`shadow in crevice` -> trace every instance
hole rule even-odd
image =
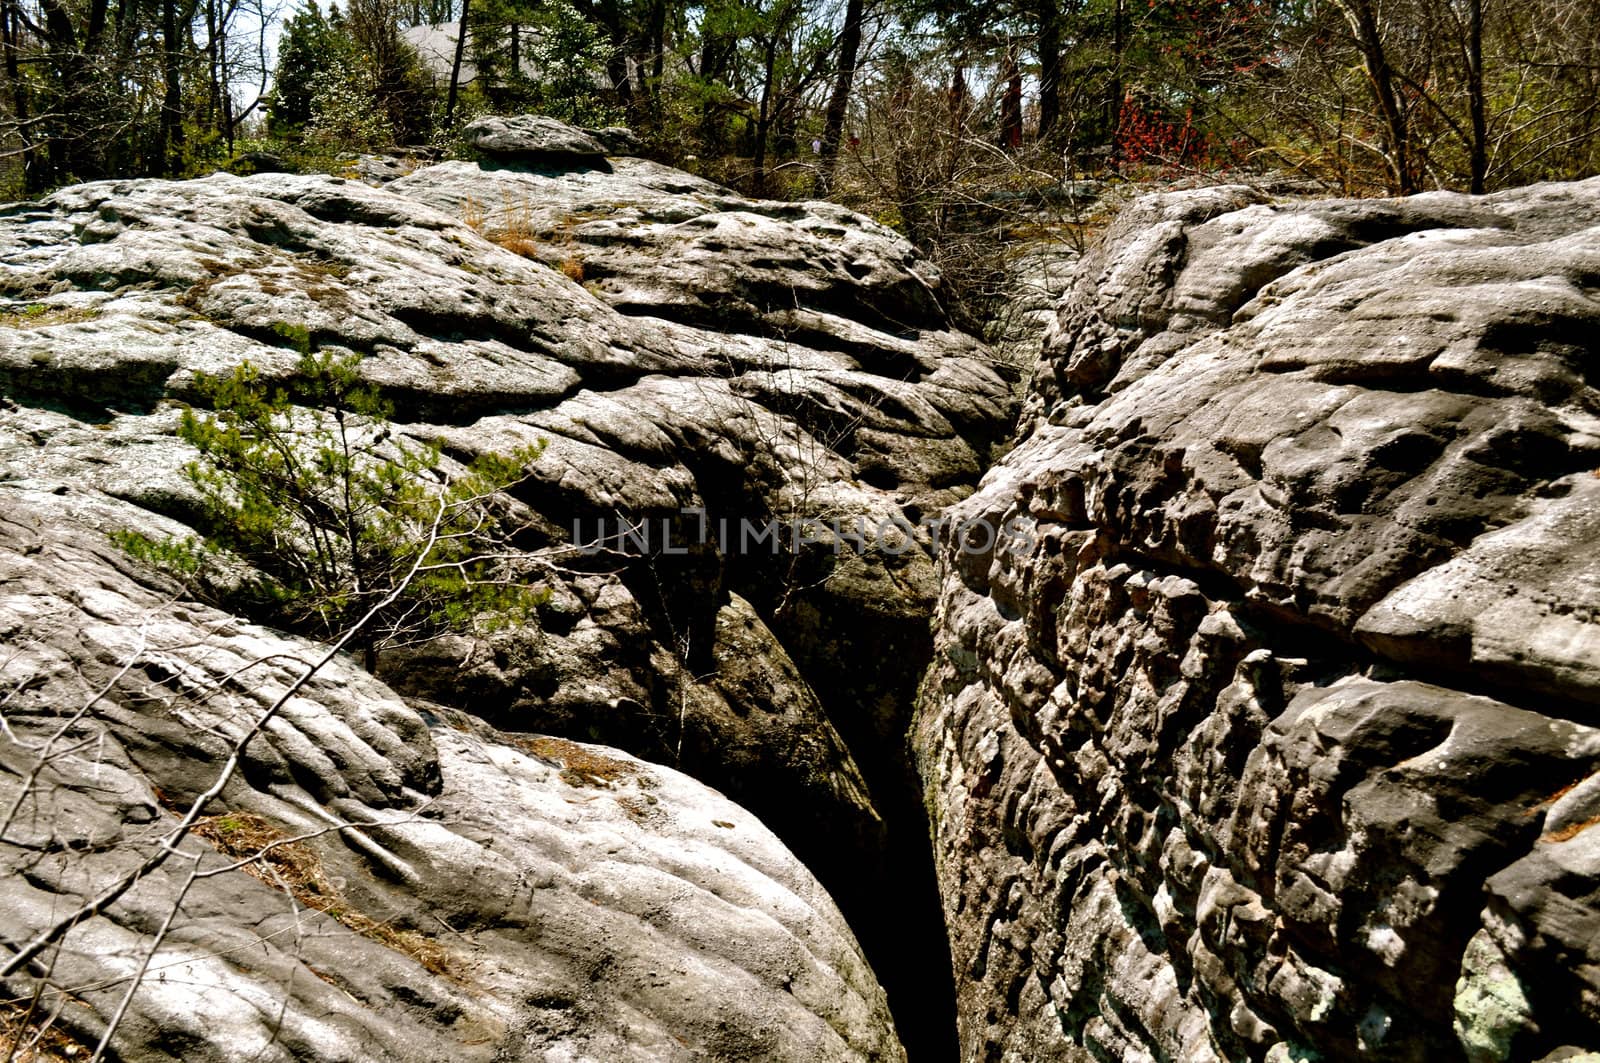
[[[874,613],[870,603],[839,596],[774,612],[770,579],[762,586],[736,578],[754,603],[819,699],[863,775],[884,823],[886,843],[880,852],[849,854],[828,838],[784,838],[829,891],[852,928],[885,992],[910,1063],[945,1063],[958,1057],[955,982],[927,815],[908,739],[918,688],[932,657],[932,637],[926,613],[912,609]]]

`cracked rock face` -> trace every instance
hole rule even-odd
[[[111,1056],[125,1060],[478,1060],[903,1059],[882,992],[842,918],[816,879],[747,811],[684,774],[601,747],[500,734],[459,713],[411,705],[344,658],[316,674],[248,748],[241,768],[214,804],[207,834],[180,842],[177,853],[103,914],[82,921],[41,962],[56,984],[75,988],[55,1024],[94,1045],[145,954],[150,965]],[[5,632],[6,737],[0,739],[0,871],[6,882],[0,936],[20,944],[151,855],[196,795],[210,786],[233,743],[325,648],[171,598],[171,587],[149,584],[102,534],[105,526],[150,524],[132,504],[0,484],[0,629]],[[271,825],[246,848],[295,837],[294,859],[236,868],[226,842],[255,822]],[[37,779],[28,779],[36,749],[56,734],[55,753]],[[34,979],[23,973],[3,981],[6,997],[27,999]]]
[[[96,535],[136,526],[156,535],[185,534],[197,501],[181,470],[194,455],[174,435],[183,404],[202,400],[195,373],[225,373],[247,359],[270,381],[292,372],[298,329],[318,348],[362,353],[361,372],[395,407],[395,432],[441,443],[450,462],[545,442],[516,498],[531,519],[530,548],[596,547],[562,554],[534,624],[483,638],[454,637],[382,656],[374,696],[467,710],[501,731],[597,742],[682,770],[739,802],[787,842],[862,929],[869,959],[894,961],[913,1010],[945,969],[921,824],[901,753],[914,688],[926,659],[936,578],[927,553],[841,549],[815,526],[780,548],[725,549],[718,530],[805,520],[912,524],[969,494],[1014,411],[1012,391],[980,343],[948,326],[936,276],[892,233],[835,207],[745,201],[703,181],[638,160],[543,152],[538,158],[447,164],[377,189],[333,178],[280,175],[93,183],[0,209],[0,489],[28,499],[41,543],[77,535],[69,515],[96,512]],[[760,969],[708,983],[667,1034],[631,1016],[691,984],[695,960],[634,941],[593,972],[597,981],[628,981],[655,1002],[626,1001],[604,1022],[557,1003],[541,1019],[507,1004],[496,1045],[517,1022],[578,1040],[604,1027],[609,1038],[571,1058],[646,1058],[712,1050],[717,1008],[771,991],[798,999],[809,968],[779,938],[808,936],[779,920],[722,942]],[[850,958],[818,951],[837,977],[809,1008],[823,1026],[773,1003],[761,1021],[730,1020],[720,1052],[730,1058],[898,1053],[871,979],[848,990]],[[537,787],[557,777],[506,752],[457,754],[454,733],[417,728],[413,714],[405,732],[444,783],[510,770]],[[290,781],[352,763],[319,747],[316,736],[292,744],[270,777]],[[536,825],[570,871],[603,880],[604,847],[560,840],[565,827]],[[656,935],[677,870],[627,901],[641,939]],[[624,851],[647,843],[652,823],[615,820]],[[790,902],[750,878],[737,905]],[[531,922],[512,967],[544,964]],[[909,927],[935,960],[901,963]],[[822,895],[784,878],[826,924]],[[926,910],[907,900],[902,877],[920,875]],[[510,142],[560,130],[496,127]],[[485,804],[459,814],[494,824]],[[16,646],[29,629],[19,620],[6,636]],[[586,925],[579,919],[560,932],[576,942]],[[619,534],[642,524],[644,543]],[[743,876],[714,851],[706,859]]]
[[[1600,180],[1476,198],[1433,193],[1402,201],[1271,204],[1237,187],[1153,196],[1130,208],[1083,263],[1048,336],[1017,447],[951,515],[1019,529],[993,546],[947,541],[934,663],[915,732],[957,976],[964,1059],[1539,1060],[1600,1048],[1600,689],[1600,361]]]

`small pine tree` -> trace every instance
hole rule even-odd
[[[214,555],[235,556],[257,573],[244,591],[249,606],[291,629],[333,640],[360,626],[355,643],[372,669],[382,646],[432,637],[444,631],[501,626],[524,617],[543,597],[530,586],[528,558],[510,547],[502,490],[523,479],[540,446],[480,458],[463,474],[451,478],[442,471],[439,445],[409,443],[394,436],[388,422],[393,410],[357,373],[360,357],[310,351],[304,330],[283,325],[280,331],[303,351],[290,388],[270,388],[248,362],[224,377],[199,376],[197,386],[215,412],[185,411],[178,434],[201,454],[184,472],[200,493],[208,538],[160,541],[129,531],[114,536],[128,553],[182,578],[193,577]]]

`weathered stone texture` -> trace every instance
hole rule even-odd
[[[271,381],[294,371],[296,333],[318,348],[363,354],[360,371],[396,406],[396,433],[442,443],[450,463],[543,440],[548,445],[515,492],[531,523],[527,547],[548,551],[550,598],[521,630],[383,653],[373,682],[340,668],[355,701],[319,696],[237,806],[293,827],[334,796],[390,816],[428,788],[391,772],[358,787],[376,753],[327,748],[345,711],[382,703],[404,735],[377,728],[361,742],[411,747],[404,759],[445,789],[430,808],[483,827],[473,844],[542,844],[585,900],[566,910],[534,908],[495,857],[476,856],[452,870],[450,828],[430,826],[441,854],[378,905],[449,939],[425,914],[434,903],[495,908],[451,925],[473,934],[496,966],[495,993],[532,974],[611,986],[570,1003],[501,1002],[483,1056],[546,1058],[517,1047],[535,1026],[575,1058],[895,1057],[900,1051],[879,990],[825,896],[769,835],[744,852],[748,814],[707,815],[736,825],[653,837],[656,821],[609,814],[592,828],[562,826],[565,796],[536,810],[508,812],[501,841],[493,801],[507,771],[537,791],[557,776],[504,745],[475,753],[448,729],[427,731],[395,695],[468,710],[505,732],[552,734],[619,747],[719,788],[786,840],[840,902],[909,1008],[948,990],[924,834],[902,752],[913,690],[926,658],[936,575],[926,552],[833,551],[829,541],[723,552],[717,529],[778,520],[912,521],[970,493],[1015,407],[984,345],[948,325],[937,275],[895,234],[834,206],[759,202],[642,160],[598,156],[620,137],[513,119],[477,129],[495,162],[444,164],[377,188],[331,177],[276,175],[85,184],[0,210],[0,489],[24,498],[42,548],[77,535],[70,514],[97,513],[98,536],[144,522],[155,534],[184,533],[198,511],[182,466],[195,455],[174,436],[183,404],[204,400],[195,373],[226,373],[247,358]],[[122,768],[130,818],[87,797],[113,862],[128,859],[136,828],[164,816],[149,795],[202,770],[205,735],[180,733],[154,770]],[[448,1007],[404,996],[398,974],[387,988],[352,993],[376,1014],[351,1044],[400,1044],[419,1030],[413,1058],[470,1058],[425,1047],[449,1027]],[[608,870],[646,849],[626,897],[605,897]],[[56,671],[92,673],[112,650],[60,650]],[[295,1023],[326,1013],[295,994],[325,991],[301,970],[290,998]],[[284,900],[262,886],[240,917],[279,917]],[[212,615],[182,602],[173,607],[202,644]],[[142,994],[135,1004],[139,1038],[166,1025]],[[103,540],[86,572],[130,571]],[[260,988],[296,969],[287,958],[243,979]],[[131,719],[107,734],[108,750],[145,740]],[[20,574],[9,593],[45,602],[68,589],[42,591]],[[305,784],[308,771],[327,784],[300,797],[251,797]],[[618,530],[645,520],[652,532],[646,548],[620,540]],[[6,645],[22,648],[35,631],[24,617],[7,627]],[[610,540],[594,553],[572,549],[604,520]],[[695,898],[739,909],[700,922]],[[581,979],[564,966],[586,948],[596,957]],[[105,622],[135,626],[143,610],[118,607]],[[699,542],[684,508],[701,511],[711,534]],[[433,860],[413,838],[400,863]],[[687,553],[664,554],[663,520]],[[714,800],[685,790],[662,808]],[[150,926],[124,926],[125,953]],[[68,883],[38,883],[41,906]],[[260,646],[306,647],[257,631]],[[940,1040],[946,1022],[909,1034]]]
[[[946,543],[935,666],[925,685],[916,738],[955,957],[965,1060],[1530,1059],[1600,1045],[1600,800],[1600,388],[1600,180],[1472,198],[1432,193],[1402,201],[1269,203],[1242,187],[1151,196],[1130,208],[1083,263],[1044,347],[1018,445],[953,516],[1021,527],[991,550]]]
[[[251,845],[296,837],[315,863],[320,910],[238,867],[195,835],[105,913],[81,921],[31,969],[3,980],[7,998],[27,999],[38,973],[73,991],[65,1002],[44,994],[59,1026],[91,1046],[107,1025],[143,955],[151,962],[109,1057],[124,1060],[498,1060],[903,1059],[883,994],[845,922],[816,879],[748,812],[686,775],[603,748],[499,734],[460,715],[412,707],[345,657],[334,659],[282,706],[212,807],[216,832],[258,816],[271,828]],[[153,854],[195,798],[217,779],[232,745],[326,649],[172,597],[104,539],[106,526],[155,527],[150,517],[128,503],[0,484],[0,630],[5,633],[6,732],[0,739],[0,873],[6,882],[0,936],[19,946]]]

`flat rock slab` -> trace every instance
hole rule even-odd
[[[511,117],[487,116],[474,119],[463,130],[464,140],[474,149],[495,159],[594,164],[601,164],[608,150],[600,141],[586,132],[544,116],[525,114]]]
[[[1600,404],[1593,339],[1600,327],[1600,180],[1478,197],[1431,194],[1393,201],[1270,202],[1246,187],[1209,188],[1146,198],[1129,207],[1083,262],[1052,323],[1026,405],[1020,444],[951,515],[1020,528],[986,552],[948,547],[934,666],[916,732],[956,960],[963,1048],[969,1058],[1536,1060],[1600,1048],[1595,779],[1600,763],[1600,585],[1595,564],[1600,492]]]

